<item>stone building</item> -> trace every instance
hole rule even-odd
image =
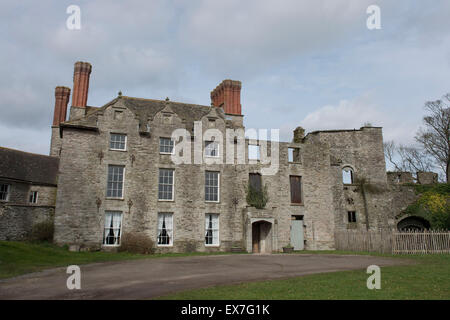
[[[240,101],[241,81],[225,80],[211,92],[211,105],[197,105],[170,101],[128,97],[121,94],[101,107],[87,106],[91,64],[77,61],[74,68],[72,102],[67,120],[66,115],[72,89],[56,86],[50,157],[38,157],[20,153],[27,174],[14,174],[19,161],[3,166],[4,178],[0,173],[1,186],[7,184],[8,204],[1,203],[1,219],[14,220],[14,216],[7,213],[6,207],[31,207],[33,212],[42,209],[41,219],[52,215],[56,192],[54,216],[55,233],[54,239],[57,244],[77,245],[85,249],[117,249],[124,233],[143,234],[154,240],[158,251],[227,251],[236,246],[250,252],[277,252],[290,243],[296,249],[334,249],[334,232],[351,229],[394,229],[399,221],[398,212],[415,197],[411,189],[404,197],[403,182],[409,181],[409,175],[391,176],[386,173],[383,146],[382,129],[378,127],[363,127],[359,129],[318,131],[307,133],[300,127],[294,130],[291,142],[277,142],[277,132],[270,132],[271,140],[262,132],[244,128],[243,111]],[[25,200],[33,191],[38,191],[41,203],[30,204]],[[13,193],[20,190],[22,200],[12,203]],[[435,177],[423,173],[420,179],[427,183]],[[0,232],[2,238],[8,238],[5,232]],[[41,170],[32,170],[35,165]]]
[[[59,160],[57,157],[53,157],[29,153],[11,149],[0,147],[0,240],[22,240],[28,238],[34,224],[48,220],[53,220],[56,196],[58,166]]]

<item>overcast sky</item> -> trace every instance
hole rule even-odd
[[[241,102],[247,128],[280,128],[282,141],[291,141],[293,129],[301,124],[308,131],[323,129],[357,129],[366,122],[383,127],[384,139],[404,143],[412,143],[415,132],[420,125],[425,101],[438,99],[450,90],[450,0],[437,1],[293,0],[220,0],[158,0],[135,1],[91,0],[87,1],[3,0],[0,5],[1,58],[0,71],[0,145],[48,155],[54,103],[54,88],[59,85],[72,87],[73,65],[76,61],[89,61],[93,66],[87,105],[101,106],[117,96],[119,90],[125,95],[163,100],[167,95],[171,100],[210,105],[209,92],[225,78],[242,81]],[[66,27],[67,7],[73,4],[81,8],[81,30],[70,30]],[[373,3],[381,8],[381,30],[368,30],[366,9]]]

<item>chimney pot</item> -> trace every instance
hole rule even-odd
[[[221,82],[210,94],[212,104],[217,107],[223,106],[224,112],[228,114],[232,114],[241,115],[240,90],[241,92],[241,82],[233,80],[227,79]]]
[[[92,68],[91,63],[85,62],[77,61],[74,66],[73,87],[72,106],[85,108],[87,104],[88,93],[89,87],[89,79]]]
[[[55,101],[54,114],[53,125],[57,127],[60,123],[65,121],[66,119],[67,108],[70,97],[70,88],[61,86],[57,86],[55,89]]]

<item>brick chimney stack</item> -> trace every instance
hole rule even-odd
[[[81,62],[79,61],[75,63],[74,70],[73,83],[74,81],[73,87],[72,106],[77,107],[85,108],[87,104],[88,93],[89,87],[89,79],[92,68],[91,64],[87,62]]]
[[[55,102],[54,113],[53,126],[59,126],[60,123],[65,121],[66,119],[67,108],[70,97],[70,88],[61,86],[57,86],[55,89]]]
[[[214,106],[219,107],[223,107],[225,113],[230,114],[241,115],[241,107],[240,98],[241,86],[241,82],[227,79],[222,81],[211,93],[211,101]]]

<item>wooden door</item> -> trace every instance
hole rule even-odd
[[[259,253],[260,251],[260,243],[259,245],[260,239],[260,224],[258,223],[253,223],[252,226],[252,248],[253,253]]]

